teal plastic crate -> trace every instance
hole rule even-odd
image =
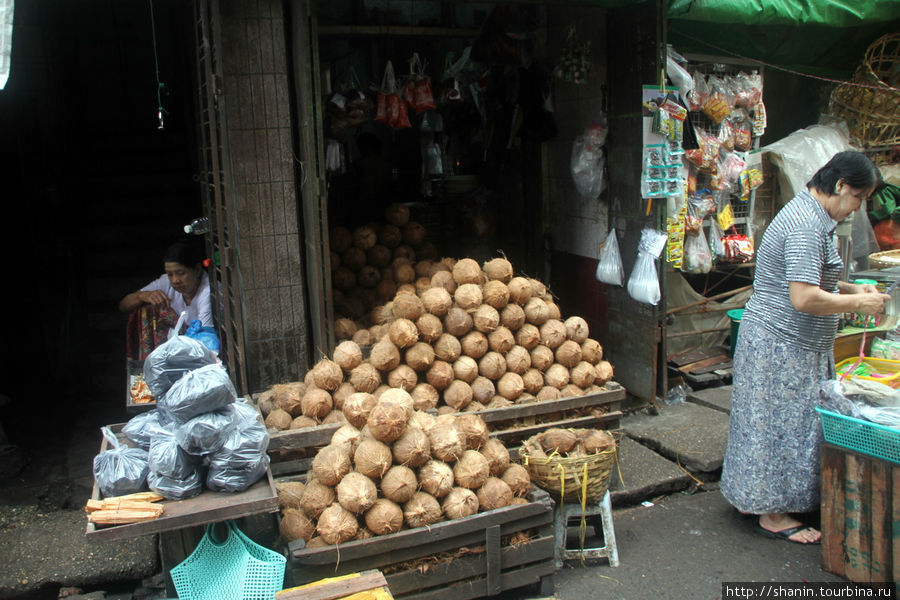
[[[834,444],[865,454],[900,464],[900,430],[864,420],[844,415],[816,407],[816,411],[821,415],[824,437],[825,441]]]

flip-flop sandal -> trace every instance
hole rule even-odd
[[[799,540],[795,540],[791,539],[791,536],[810,527],[806,525],[800,525],[775,532],[766,529],[757,523],[756,529],[759,533],[766,537],[773,539],[782,539],[792,543],[795,543],[803,545],[819,545],[821,542],[821,538],[813,542],[806,542]]]

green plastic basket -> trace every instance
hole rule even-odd
[[[820,413],[825,441],[865,454],[900,464],[900,430],[864,420],[844,415],[816,407],[816,411]]]
[[[227,521],[227,538],[223,540],[216,539],[214,528],[215,524],[208,525],[206,532],[190,556],[169,571],[179,600],[273,600],[276,592],[283,589],[286,558],[281,554],[252,542],[233,522]]]

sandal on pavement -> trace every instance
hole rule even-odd
[[[802,524],[797,526],[788,528],[778,531],[771,531],[757,524],[756,528],[759,533],[766,537],[773,539],[782,539],[794,543],[805,545],[819,545],[821,542],[821,538],[813,542],[807,542],[800,540],[795,540],[791,539],[791,536],[806,529],[811,529],[811,527]]]

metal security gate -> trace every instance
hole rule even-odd
[[[212,307],[222,344],[221,356],[239,393],[244,395],[249,394],[245,350],[242,285],[238,262],[237,229],[228,155],[222,146],[225,140],[224,99],[216,51],[220,38],[218,0],[196,0],[193,5],[194,18],[193,27],[196,56],[196,74],[198,173],[204,214],[210,218],[211,230],[206,236],[207,246],[211,258],[210,277]]]

